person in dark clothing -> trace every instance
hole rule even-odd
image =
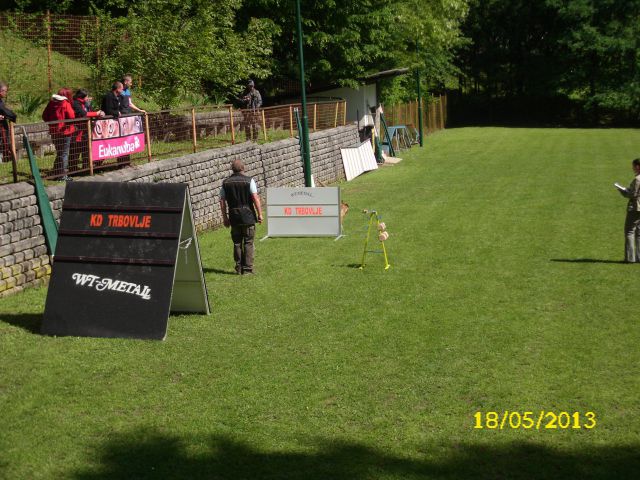
[[[625,235],[625,263],[640,263],[640,158],[637,158],[632,161],[632,167],[634,174],[634,178],[629,187],[625,188],[616,184],[616,186],[621,194],[628,199],[626,216],[624,229]]]
[[[82,156],[82,169],[86,171],[89,167],[89,144],[88,137],[89,133],[88,126],[85,122],[76,124],[77,133],[74,140],[71,140],[74,144],[70,150],[69,163],[69,170],[72,172],[79,170],[79,164],[80,156]],[[88,96],[88,91],[84,89],[80,89],[74,94],[72,106],[77,119],[84,118],[103,117],[105,113],[101,110],[97,111],[93,111],[91,104],[92,98]]]
[[[125,111],[125,109],[122,98],[122,94],[124,86],[121,82],[117,81],[113,83],[111,91],[104,96],[101,108],[105,115],[113,117],[114,119],[118,119]],[[131,162],[131,155],[126,155],[117,158],[117,162],[120,167],[128,166]]]
[[[260,92],[255,87],[253,80],[249,80],[246,91],[242,98],[242,101],[246,110],[243,111],[245,136],[247,141],[254,141],[258,139],[260,119],[260,109],[262,105],[262,98]]]
[[[117,81],[113,83],[111,91],[107,93],[104,97],[102,102],[101,109],[106,116],[111,116],[114,118],[119,118],[122,113],[122,108],[121,96],[123,89],[123,84]]]
[[[8,85],[4,82],[0,81],[0,148],[1,162],[10,162],[13,158],[13,151],[11,145],[9,122],[15,123],[17,119],[17,115],[5,105],[4,101],[8,93]]]
[[[224,227],[231,227],[231,235],[234,247],[235,270],[237,274],[253,274],[254,254],[255,222],[262,223],[262,214],[260,198],[257,193],[257,187],[254,179],[244,174],[244,165],[241,160],[237,159],[231,163],[232,175],[224,180],[220,192],[220,206],[222,212]]]

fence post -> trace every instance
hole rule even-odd
[[[291,105],[289,105],[289,116],[290,124],[289,122],[290,130],[290,138],[293,138],[293,106]]]
[[[50,96],[52,93],[52,49],[51,26],[51,17],[50,12],[48,9],[46,13],[47,35],[47,66],[48,88],[48,92]]]
[[[87,136],[88,152],[89,172],[90,176],[94,175],[93,165],[92,144],[92,133],[91,120],[87,116]]]
[[[439,98],[440,118],[440,125],[441,129],[444,129],[445,128],[444,121],[444,115],[442,99],[442,95],[440,95]]]
[[[335,128],[337,127],[338,111],[339,106],[339,102],[336,102],[335,109],[334,127]]]
[[[264,109],[261,110],[262,121],[262,125],[264,136],[265,142],[269,142],[268,141],[266,126],[266,122]],[[257,134],[256,137],[257,139]]]
[[[436,130],[436,116],[435,101],[432,101],[431,106],[431,124],[432,132]],[[432,100],[436,100],[435,99],[432,95]]]
[[[96,16],[95,18],[95,22],[96,44],[96,64],[98,68],[98,72],[100,69],[100,58],[101,54],[100,41],[100,17]]]
[[[231,131],[231,139],[232,145],[235,144],[235,133],[234,124],[233,111],[233,107],[231,106],[230,105],[229,110],[230,125]]]
[[[346,126],[346,118],[347,114],[346,107],[347,109],[347,104],[346,100],[344,101],[343,102],[343,126]]]
[[[12,159],[13,179],[14,183],[18,183],[17,166],[17,157],[15,145],[15,128],[13,122],[7,122],[9,126],[9,136],[11,151]]]
[[[150,130],[149,126],[148,113],[145,112],[144,116],[145,120],[145,133],[147,144],[148,160],[149,164],[152,160],[151,142],[150,135]]]
[[[193,148],[193,152],[196,153],[197,151],[196,127],[195,116],[195,108],[191,109],[192,129]]]
[[[314,103],[313,114],[313,129],[314,133],[316,131],[317,115],[317,103]]]
[[[447,121],[448,117],[448,97],[446,93],[445,94],[443,98],[444,98],[444,103],[443,107],[444,115],[444,128],[446,128]]]

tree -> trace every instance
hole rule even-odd
[[[334,0],[302,0],[302,12],[305,41],[305,63],[307,80],[312,86],[318,84],[335,84],[345,86],[354,86],[359,83],[358,79],[369,73],[399,67],[421,65],[432,81],[441,80],[452,72],[452,50],[460,40],[459,25],[466,12],[466,0],[345,0],[338,2]],[[294,4],[292,0],[245,0],[238,18],[249,18],[253,16],[271,19],[278,27],[274,45],[274,61],[271,68],[275,76],[282,79],[298,78],[298,62],[296,45]],[[415,49],[417,38],[422,42],[422,52],[418,58]],[[400,90],[405,91],[401,80]],[[415,91],[414,84],[409,90]]]
[[[235,13],[241,4],[240,0],[229,0],[223,3],[216,3],[203,0],[149,0],[130,4],[127,16],[115,18],[103,12],[101,25],[107,30],[115,29],[117,42],[102,46],[103,57],[98,64],[97,75],[106,78],[117,79],[126,71],[143,78],[142,90],[164,108],[177,104],[182,95],[205,92],[217,98],[226,97],[237,92],[239,83],[250,75],[260,78],[269,74],[268,59],[271,53],[271,37],[273,29],[269,20],[250,19],[244,31],[234,31]],[[255,48],[247,49],[252,44]]]
[[[491,98],[559,97],[579,103],[594,114],[593,119],[597,120],[599,109],[616,109],[639,119],[640,105],[640,0],[473,0],[462,32],[471,40],[460,52],[458,63],[463,74],[461,84],[467,89]]]
[[[603,108],[623,109],[633,112],[637,119],[640,115],[640,0],[548,0],[549,5],[557,9],[558,15],[563,24],[563,34],[559,41],[559,45],[567,59],[567,68],[562,75],[561,84],[570,95],[586,98],[588,108],[594,109]]]

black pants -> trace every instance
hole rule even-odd
[[[231,225],[231,235],[234,245],[234,251],[235,269],[237,273],[253,273],[254,251],[255,225]]]

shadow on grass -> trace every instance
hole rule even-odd
[[[626,264],[626,262],[618,260],[595,259],[587,258],[565,259],[554,259],[549,260],[555,262],[578,263],[593,263],[616,264]]]
[[[344,266],[344,267],[354,269],[361,269],[359,268],[363,265],[360,263],[353,263],[345,265]]]
[[[331,441],[321,441],[305,451],[261,451],[251,446],[228,438],[216,436],[202,439],[184,438],[164,435],[156,431],[143,430],[135,433],[115,436],[95,451],[98,466],[95,471],[81,470],[70,475],[77,480],[128,479],[200,479],[237,480],[241,479],[350,480],[388,478],[409,479],[457,479],[480,478],[593,480],[608,479],[631,479],[640,468],[639,445],[603,447],[591,447],[578,451],[564,451],[532,443],[521,442],[496,446],[469,444],[451,446],[449,455],[439,460],[407,458],[354,443]],[[432,457],[440,452],[434,448],[431,455],[425,447],[425,455]],[[197,454],[192,448],[197,441]]]
[[[0,313],[0,321],[18,327],[35,334],[40,334],[43,315],[42,313],[30,313],[14,314]]]
[[[229,275],[237,275],[237,273],[233,270],[225,270],[214,268],[203,268],[203,272],[206,273],[211,273]]]

